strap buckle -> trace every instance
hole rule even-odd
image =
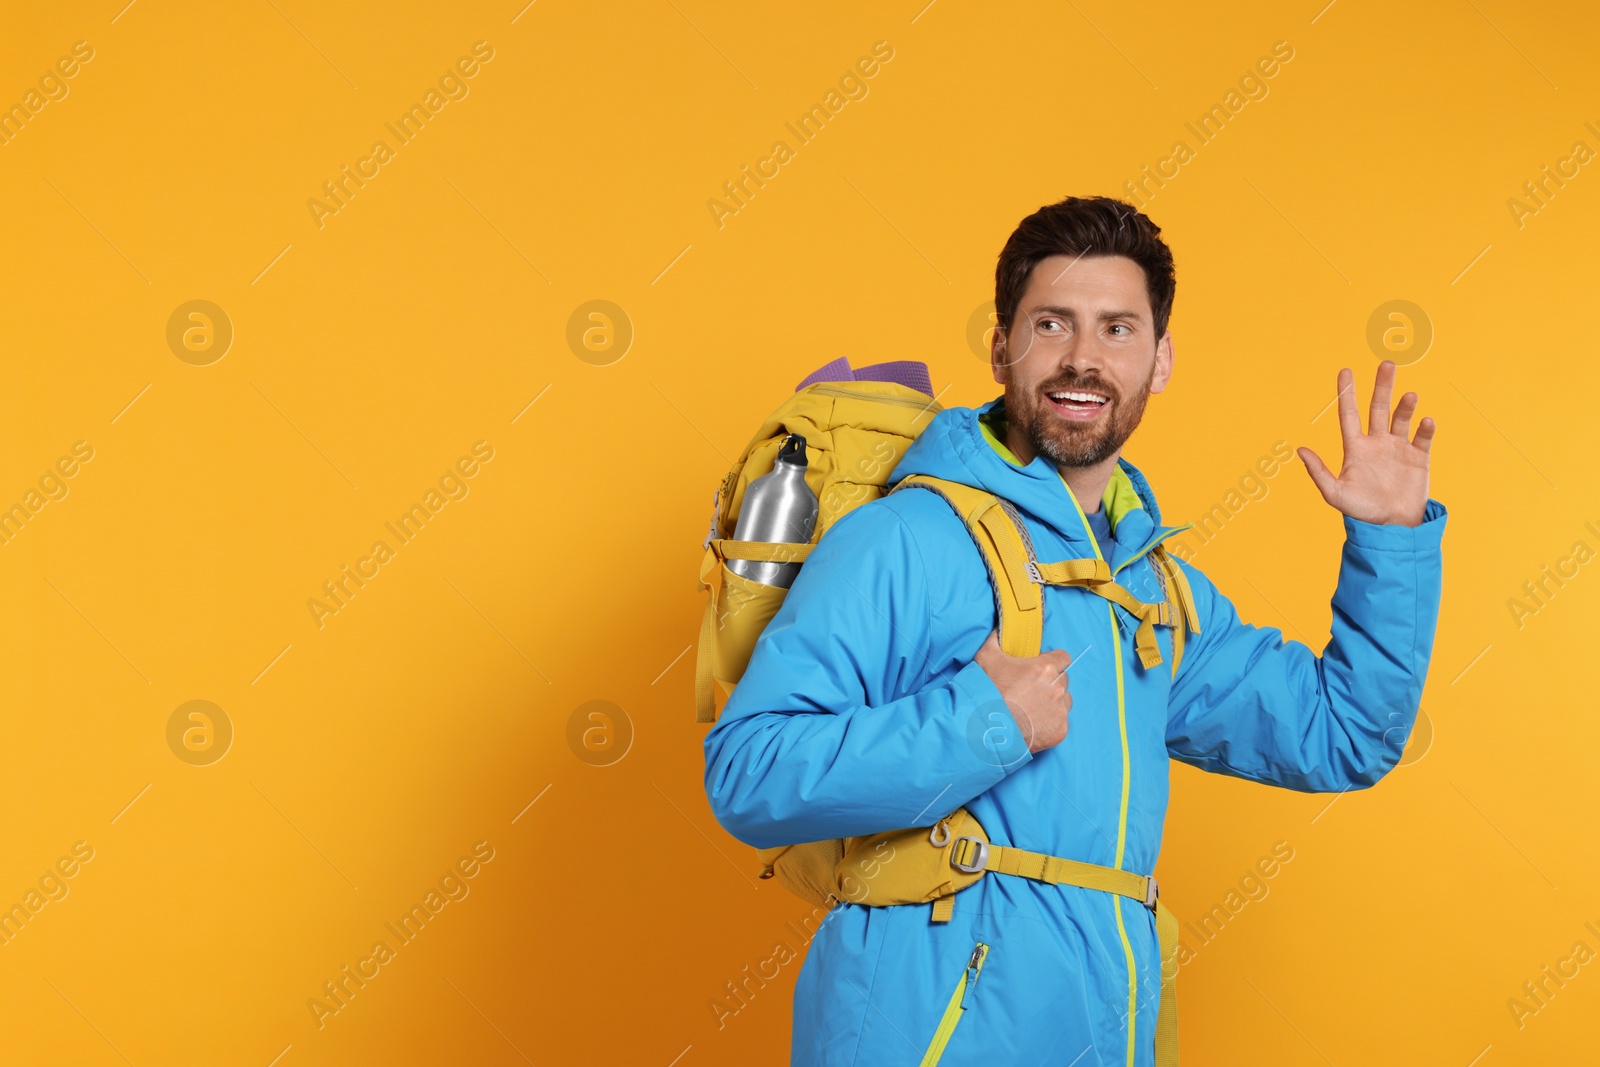
[[[989,844],[980,838],[969,836],[960,836],[955,839],[951,849],[950,862],[955,869],[968,873],[978,873],[985,870],[989,852]],[[971,842],[973,847],[973,858],[971,862],[964,862],[959,858],[962,842]]]
[[[710,524],[707,534],[702,544],[703,549],[710,548],[710,542],[716,538],[718,522],[720,499],[723,487],[719,485],[714,494]]]
[[[1040,570],[1036,561],[1028,559],[1025,563],[1026,572],[1031,581],[1036,584],[1045,584]]]
[[[1153,913],[1156,911],[1156,907],[1159,896],[1159,886],[1156,878],[1153,874],[1147,878],[1147,892],[1143,905]]]

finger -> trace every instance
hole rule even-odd
[[[1041,661],[1038,674],[1031,674],[1025,684],[1028,693],[1039,695],[1041,699],[1052,699],[1058,696],[1065,688],[1067,677],[1064,672],[1047,666]]]
[[[1044,654],[1044,658],[1048,660],[1057,670],[1063,672],[1067,669],[1071,662],[1071,655],[1064,650],[1054,650]]]
[[[1419,450],[1425,454],[1429,452],[1436,428],[1434,420],[1430,417],[1425,417],[1421,421],[1412,442]]]
[[[1410,433],[1409,425],[1418,403],[1418,395],[1413,392],[1407,392],[1402,397],[1397,405],[1389,427],[1389,432],[1404,438],[1408,437]]]
[[[1311,479],[1327,502],[1333,505],[1337,490],[1337,480],[1317,454],[1307,447],[1297,448],[1297,454],[1302,460]]]
[[[1370,405],[1368,423],[1368,434],[1380,434],[1390,421],[1390,405],[1395,374],[1395,364],[1389,360],[1385,360],[1380,363],[1375,376],[1374,389]]]
[[[1341,434],[1343,440],[1347,448],[1352,441],[1361,435],[1361,429],[1356,400],[1353,373],[1349,368],[1341,368],[1337,378],[1338,389],[1337,402]]]

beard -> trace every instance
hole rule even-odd
[[[1147,403],[1155,368],[1154,362],[1142,386],[1126,398],[1112,385],[1095,375],[1079,376],[1073,373],[1024,392],[1008,383],[1004,402],[1009,420],[1026,435],[1036,454],[1045,455],[1059,467],[1092,467],[1118,452],[1140,423]],[[1092,391],[1107,396],[1105,415],[1089,424],[1076,424],[1063,419],[1050,408],[1044,393],[1066,389]]]

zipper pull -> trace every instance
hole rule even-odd
[[[968,1008],[970,1000],[974,993],[977,980],[982,968],[989,946],[979,941],[975,946],[967,965],[965,986],[961,1002],[961,1008],[964,1012]]]

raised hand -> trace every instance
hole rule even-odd
[[[1411,419],[1419,399],[1413,391],[1403,394],[1391,417],[1390,404],[1396,364],[1385,359],[1377,370],[1366,433],[1362,431],[1351,369],[1342,367],[1338,376],[1338,408],[1344,455],[1339,475],[1333,475],[1317,454],[1307,447],[1296,449],[1312,480],[1327,503],[1349,517],[1371,523],[1416,526],[1422,522],[1428,498],[1429,450],[1436,428],[1433,418],[1422,418],[1414,436],[1408,440]]]

